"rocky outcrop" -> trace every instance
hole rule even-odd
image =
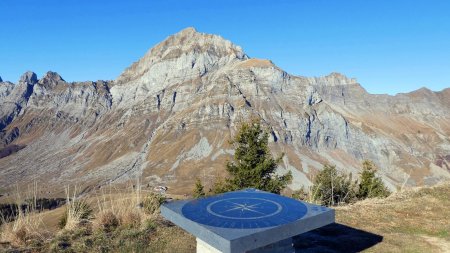
[[[0,101],[1,101],[10,94],[14,87],[14,84],[9,82],[0,82]]]
[[[260,117],[271,132],[271,146],[274,153],[286,153],[280,171],[292,171],[294,180],[290,187],[294,189],[311,184],[311,180],[324,163],[336,164],[339,169],[358,175],[362,159],[371,159],[380,167],[379,173],[390,187],[431,184],[450,178],[447,158],[450,153],[450,104],[447,99],[450,88],[437,93],[424,89],[415,92],[393,96],[368,94],[356,80],[337,73],[315,78],[290,75],[268,60],[250,59],[240,47],[218,36],[200,33],[190,27],[165,40],[148,51],[145,56],[125,70],[115,81],[82,82],[68,83],[57,73],[49,72],[39,80],[31,73],[25,74],[16,86],[0,83],[2,145],[23,145],[23,149],[0,160],[0,184],[8,186],[29,180],[45,179],[49,191],[62,184],[83,183],[87,190],[111,183],[120,183],[138,177],[146,185],[168,184],[172,192],[189,193],[196,177],[200,177],[208,186],[223,175],[225,162],[234,152],[227,140],[234,135],[238,125],[251,117]]]
[[[2,102],[2,106],[0,108],[0,132],[10,123],[14,120],[14,119],[21,111],[26,105],[31,94],[34,86],[36,84],[37,80],[36,74],[32,72],[25,72],[21,77],[17,85],[12,88],[12,85],[7,84],[2,87],[6,86]]]
[[[43,78],[38,81],[39,86],[46,89],[52,89],[56,87],[58,85],[63,85],[66,83],[62,77],[57,73],[56,72],[48,71]]]
[[[62,117],[71,118],[72,122],[86,121],[93,122],[97,117],[110,109],[112,104],[112,98],[110,92],[111,82],[106,81],[88,82],[82,82],[68,83],[57,73],[49,71],[43,78],[38,81],[33,90],[33,94],[30,98],[29,107],[32,110],[51,110],[56,117]]]

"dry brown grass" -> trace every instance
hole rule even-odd
[[[130,211],[132,212],[125,213],[121,218],[121,224],[125,224],[130,226],[132,227],[136,227],[140,225],[143,219],[143,215],[144,216],[141,212],[137,211]]]
[[[12,245],[21,246],[25,245],[29,242],[34,240],[43,241],[47,237],[47,233],[42,227],[43,224],[41,216],[33,211],[28,212],[22,212],[18,215],[14,221],[7,223],[2,226],[1,233],[1,241],[11,243]]]
[[[412,189],[396,193],[385,199],[371,199],[362,201],[352,205],[336,207],[336,224],[304,234],[298,245],[299,249],[306,252],[450,252],[450,208],[450,182],[433,187]],[[157,215],[147,215],[139,205],[148,195],[131,188],[125,193],[116,192],[104,193],[86,200],[93,205],[97,203],[98,207],[94,208],[93,228],[78,227],[73,230],[66,229],[54,234],[54,238],[51,243],[45,243],[40,252],[48,252],[51,248],[61,249],[60,245],[70,244],[70,249],[76,252],[102,252],[105,248],[112,252],[134,252],[141,249],[145,252],[194,252],[196,243],[194,237],[178,227],[163,220]],[[10,235],[9,240],[13,241],[16,245],[24,247],[29,246],[30,239],[23,239],[32,233],[17,226],[14,235]],[[52,209],[51,214],[62,213]],[[92,246],[86,246],[87,241],[92,242]],[[38,221],[42,218],[36,218],[32,221]],[[45,212],[42,217],[46,220]]]
[[[110,186],[109,193],[102,192],[102,194],[97,197],[97,213],[95,216],[94,225],[101,228],[108,229],[108,228],[120,225],[126,225],[135,226],[139,224],[143,219],[147,218],[141,207],[141,187],[139,183],[134,188],[130,186],[130,190],[120,193],[112,193],[117,191]]]
[[[384,241],[367,250],[369,252],[450,252],[450,183],[445,183],[440,185],[428,188],[420,188],[412,189],[397,193],[385,199],[370,199],[359,202],[353,205],[336,208],[336,215],[337,222],[382,236]]]
[[[262,59],[248,59],[239,64],[238,66],[242,68],[252,68],[250,67],[262,68],[273,67],[274,65],[270,60]]]
[[[92,240],[100,247],[104,245],[112,249],[119,248],[132,249],[148,243],[148,236],[153,234],[155,229],[152,225],[159,215],[159,206],[164,198],[157,194],[142,194],[139,181],[135,186],[129,186],[128,190],[111,188],[105,190],[95,195],[81,197],[77,195],[77,188],[66,187],[66,206],[46,212],[38,213],[33,210],[29,212],[20,212],[14,221],[5,223],[1,230],[0,252],[4,249],[15,250],[32,250],[38,252],[44,252],[55,249],[62,250],[68,242],[73,245],[72,249],[85,251],[83,240]],[[125,246],[120,242],[116,243],[114,238],[127,241]],[[56,222],[64,218],[64,226]],[[46,225],[53,226],[50,230],[44,229]],[[100,248],[96,251],[103,252]],[[133,239],[133,235],[139,236]],[[88,215],[85,210],[89,210]],[[107,243],[101,241],[109,241]]]
[[[159,225],[157,228],[154,235],[151,240],[149,245],[148,252],[173,253],[173,252],[182,253],[190,253],[195,252],[196,248],[196,240],[194,236],[188,233],[180,228],[176,226],[169,225],[163,226]]]
[[[11,221],[5,217],[1,217],[3,225],[0,228],[0,242],[6,242],[16,246],[21,246],[31,243],[41,242],[49,237],[49,231],[46,229],[42,219],[42,215],[36,209],[37,189],[37,185],[33,184],[27,191],[21,191],[18,186],[16,190],[15,202],[19,207],[17,216]],[[20,207],[25,201],[25,199],[32,200],[30,205],[24,210]]]
[[[107,233],[112,231],[116,229],[120,224],[120,222],[116,215],[113,212],[109,211],[102,211],[97,217],[97,223],[100,228]]]
[[[64,215],[65,221],[64,228],[69,230],[77,228],[83,223],[90,219],[92,211],[88,203],[86,203],[84,199],[79,199],[77,196],[77,188],[75,187],[73,191],[73,195],[71,199],[70,190],[70,186],[67,186],[65,192],[66,190],[66,212]]]

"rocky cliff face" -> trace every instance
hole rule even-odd
[[[0,149],[13,145],[24,147],[17,152],[0,159],[0,185],[10,187],[17,183],[25,184],[34,180],[45,182],[43,192],[62,191],[62,185],[79,184],[87,190],[110,183],[119,183],[139,177],[145,185],[167,184],[172,192],[189,193],[196,177],[210,184],[223,175],[225,161],[234,153],[227,141],[234,134],[239,123],[253,116],[260,116],[271,131],[271,145],[274,153],[286,153],[280,171],[292,170],[294,179],[290,187],[294,189],[311,184],[311,179],[324,163],[336,164],[338,168],[357,175],[362,159],[372,159],[380,168],[379,173],[390,187],[431,184],[450,178],[450,116],[449,88],[438,93],[423,89],[410,93],[393,96],[368,94],[354,79],[335,73],[322,77],[311,78],[289,75],[268,60],[250,59],[241,48],[218,36],[199,33],[190,27],[168,38],[147,52],[145,56],[125,70],[115,81],[68,83],[57,73],[49,72],[39,80],[33,72],[26,72],[16,85],[0,81]]]

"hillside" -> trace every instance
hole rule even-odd
[[[305,77],[288,74],[270,61],[250,58],[242,48],[219,36],[201,33],[192,28],[187,28],[159,43],[129,67],[114,81],[66,82],[60,74],[50,71],[40,78],[33,72],[26,72],[15,85],[6,81],[0,82],[0,183],[2,192],[10,193],[17,184],[24,186],[36,183],[43,186],[41,194],[49,196],[62,195],[64,185],[80,185],[85,193],[109,184],[122,184],[139,177],[144,185],[150,188],[159,185],[167,185],[171,193],[189,193],[196,177],[211,184],[224,173],[224,163],[233,153],[227,140],[234,134],[238,125],[252,116],[260,117],[271,131],[271,149],[276,153],[285,152],[285,156],[280,171],[292,171],[294,178],[290,188],[295,190],[311,184],[311,180],[325,163],[335,164],[339,169],[357,176],[363,159],[370,159],[380,168],[379,173],[390,189],[405,186],[433,185],[450,178],[450,104],[448,100],[450,89],[436,92],[424,88],[413,92],[393,96],[368,94],[356,80],[335,72],[322,77]]]
[[[417,188],[395,193],[385,199],[368,199],[355,204],[336,208],[336,225],[331,225],[302,236],[303,243],[299,245],[303,252],[358,252],[362,250],[366,252],[450,252],[450,211],[448,207],[450,203],[450,184],[446,183],[433,187]]]
[[[352,205],[336,207],[336,223],[310,232],[297,237],[296,247],[301,252],[389,252],[450,252],[450,211],[448,207],[450,203],[450,183],[429,187],[416,188],[398,192],[385,199],[368,199]],[[30,251],[45,252],[69,252],[73,250],[77,252],[121,252],[135,250],[142,250],[142,252],[195,252],[196,243],[195,238],[179,228],[158,218],[152,222],[143,222],[142,226],[147,228],[151,224],[151,229],[139,230],[129,224],[118,228],[114,231],[107,233],[97,230],[91,231],[83,226],[79,229],[60,231],[57,227],[56,218],[62,217],[63,207],[54,210],[42,213],[42,232],[51,231],[44,244],[31,245],[19,247],[26,252]],[[0,250],[13,249],[4,241],[0,246]],[[103,222],[96,219],[92,221],[94,225]],[[102,199],[110,199],[103,196]]]

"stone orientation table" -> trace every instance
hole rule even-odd
[[[197,252],[213,252],[234,253],[249,252],[253,253],[260,252],[295,252],[293,245],[293,237],[306,232],[335,222],[335,214],[333,209],[307,203],[279,195],[253,189],[246,189],[198,199],[177,201],[166,203],[161,206],[161,214],[167,219],[197,237]]]

